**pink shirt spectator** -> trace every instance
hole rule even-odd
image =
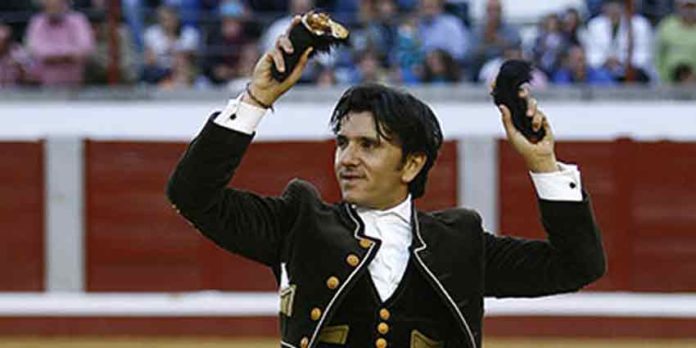
[[[94,51],[94,42],[92,33],[89,23],[84,15],[80,13],[69,11],[62,15],[60,20],[52,19],[47,14],[39,14],[32,17],[27,33],[27,45],[31,54],[36,58],[39,78],[43,86],[78,86],[82,84],[86,58]]]

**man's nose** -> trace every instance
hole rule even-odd
[[[352,144],[348,144],[347,146],[340,150],[339,155],[339,159],[341,164],[345,166],[353,166],[358,164],[359,160],[359,156],[357,150],[357,146]]]

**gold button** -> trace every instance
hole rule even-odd
[[[309,339],[307,337],[303,337],[300,342],[300,347],[303,348],[307,348],[309,344]]]
[[[385,335],[389,332],[389,327],[387,323],[381,322],[383,323],[378,324],[377,329],[380,334]]]
[[[368,248],[371,246],[373,242],[367,239],[361,239],[359,243],[359,245],[363,248],[367,249]]]
[[[315,308],[312,309],[310,315],[312,320],[316,321],[317,320],[320,318],[322,313],[320,309],[315,307]]]
[[[379,315],[381,319],[386,321],[387,320],[390,318],[390,313],[386,308],[385,310],[384,308],[379,311]]]
[[[359,260],[358,256],[354,255],[355,254],[351,254],[347,256],[346,261],[350,266],[355,267],[359,264],[360,260]]]
[[[335,289],[339,286],[340,282],[338,278],[334,276],[332,276],[327,279],[326,284],[329,289]]]
[[[375,345],[376,348],[386,348],[387,346],[387,342],[384,338],[380,338],[376,340]]]

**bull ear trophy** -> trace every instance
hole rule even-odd
[[[274,64],[272,67],[272,77],[276,80],[280,82],[284,81],[294,69],[302,54],[310,47],[314,48],[310,56],[318,52],[328,52],[335,46],[348,44],[349,31],[342,25],[332,20],[328,14],[320,12],[310,11],[302,16],[301,21],[293,26],[290,31],[288,37],[293,46],[293,53],[282,52],[285,65],[285,72],[278,71]]]
[[[532,66],[529,62],[521,60],[507,60],[501,67],[496,79],[491,94],[496,105],[504,104],[510,110],[515,128],[521,132],[530,142],[535,143],[543,139],[546,133],[543,127],[537,131],[532,130],[532,119],[526,115],[528,105],[526,99],[519,97],[520,88],[524,83],[528,83],[531,79]]]

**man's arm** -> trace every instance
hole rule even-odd
[[[499,237],[486,233],[484,242],[485,254],[485,295],[503,297],[538,296],[577,290],[602,276],[606,268],[603,248],[599,231],[594,219],[588,195],[582,191],[579,172],[576,167],[558,163],[555,159],[553,134],[547,119],[536,107],[536,102],[525,90],[521,96],[528,98],[530,109],[528,114],[536,131],[543,126],[547,136],[536,144],[531,143],[513,126],[509,109],[501,107],[503,122],[510,143],[526,162],[537,191],[543,224],[548,236],[548,241],[528,240],[510,237]]]
[[[282,84],[271,78],[271,64],[282,62],[281,46],[287,53],[289,41],[285,37],[280,39],[277,47],[263,56],[258,62],[247,90],[238,99],[231,101],[221,113],[215,114],[189,146],[171,176],[167,189],[167,195],[175,209],[206,236],[225,249],[242,255],[270,266],[277,265],[279,261],[279,251],[288,228],[296,217],[298,193],[288,189],[282,197],[264,197],[248,192],[226,188],[252,139],[256,128],[266,110],[259,106],[272,104],[298,80],[307,62],[309,50],[303,55],[295,69]]]

